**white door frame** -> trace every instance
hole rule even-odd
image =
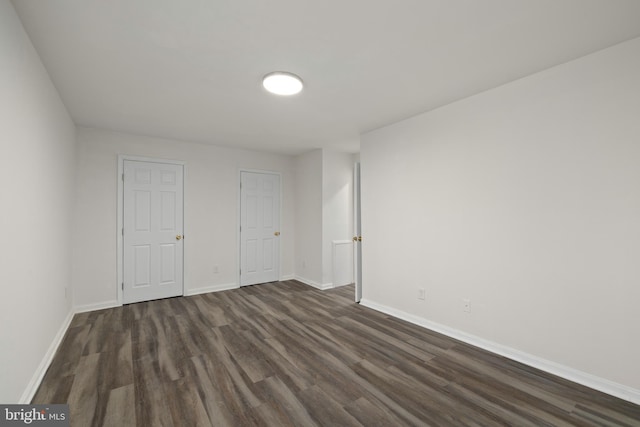
[[[237,175],[237,214],[236,218],[237,250],[237,266],[236,270],[237,286],[241,288],[241,276],[240,272],[241,268],[241,235],[240,231],[241,221],[241,178],[243,172],[276,175],[279,177],[280,194],[279,211],[279,228],[282,236],[283,198],[283,184],[282,175],[280,172],[256,169],[251,169],[239,168]],[[278,246],[279,254],[278,252],[279,263],[278,280],[282,280],[282,237],[280,243]]]
[[[361,199],[361,169],[360,162],[356,162],[354,165],[353,174],[353,181],[354,189],[353,193],[354,197],[354,207],[353,211],[354,215],[354,236],[353,240],[354,246],[354,264],[355,302],[359,303],[362,298],[362,244]]]
[[[117,281],[116,285],[117,293],[117,304],[123,306],[123,277],[124,259],[123,236],[124,210],[124,183],[123,179],[124,171],[124,160],[147,162],[165,164],[179,165],[183,167],[183,176],[186,178],[186,162],[182,161],[118,154],[118,171],[116,179],[118,184],[117,195],[117,226],[116,230],[117,240]],[[183,292],[186,288],[184,262],[187,243],[183,241]],[[187,205],[183,202],[183,234],[188,237],[189,234],[186,225],[187,223],[184,214]],[[185,185],[186,179],[183,181],[183,190]]]

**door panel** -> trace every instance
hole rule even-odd
[[[263,268],[265,272],[273,271],[274,267],[273,263],[274,261],[274,252],[273,248],[274,244],[274,238],[265,238],[263,241]]]
[[[272,229],[274,227],[273,220],[273,198],[270,196],[266,196],[262,198],[263,206],[263,227],[270,228]]]
[[[142,287],[149,286],[150,278],[150,245],[137,245],[133,247],[134,251],[134,266],[133,264],[134,272],[134,287]]]
[[[165,231],[171,231],[176,229],[176,193],[164,191],[160,193],[161,197],[161,207],[160,212],[161,216],[160,225],[160,230]]]
[[[160,247],[160,254],[161,265],[160,272],[161,270],[160,284],[168,284],[176,282],[176,244],[161,244]]]
[[[183,295],[183,166],[180,165],[124,160],[123,241],[123,303],[130,303],[174,296]]]
[[[265,173],[241,172],[240,223],[240,282],[242,286],[279,280],[280,248],[279,244],[280,206],[280,175]]]
[[[150,227],[151,205],[151,193],[148,191],[134,191],[135,203],[134,209],[135,209],[134,215],[135,219],[135,231],[142,232],[146,232],[150,231]]]
[[[251,273],[256,273],[257,269],[257,256],[258,258],[257,243],[258,243],[256,239],[248,239],[245,246],[246,248],[246,264],[243,270],[248,274]]]

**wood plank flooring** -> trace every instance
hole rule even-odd
[[[353,303],[353,286],[321,292],[293,280],[216,293],[148,302],[76,315],[32,403],[70,403],[72,426],[457,426],[640,426],[640,407],[570,382]]]

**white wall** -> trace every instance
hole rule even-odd
[[[0,0],[0,160],[0,181],[2,206],[0,213],[4,243],[0,250],[0,267],[3,276],[0,309],[0,403],[15,403],[29,399],[28,390],[33,384],[51,345],[70,312],[70,302],[65,295],[65,290],[70,284],[71,247],[74,171],[75,128],[12,6],[8,0]]]
[[[117,155],[122,154],[186,161],[185,201],[185,293],[201,290],[237,285],[238,253],[237,231],[238,225],[239,169],[252,169],[273,171],[282,173],[281,276],[293,276],[294,192],[294,166],[293,157],[217,147],[213,146],[78,128],[78,164],[77,217],[75,231],[73,281],[76,307],[87,308],[116,302],[117,287],[116,257],[117,253]],[[219,273],[213,272],[217,264]]]
[[[353,236],[353,172],[354,158],[353,154],[337,152],[324,149],[322,153],[322,183],[323,193],[322,216],[323,220],[322,227],[323,238],[322,242],[323,252],[322,256],[323,260],[323,284],[333,282],[333,253],[332,242],[338,240],[350,240]]]
[[[640,39],[636,39],[362,136],[361,154],[362,172],[364,299],[379,304],[623,386],[640,396],[640,306]],[[418,287],[426,288],[427,301],[417,300]],[[471,299],[471,313],[463,312],[462,299]]]
[[[315,150],[295,157],[295,274],[297,278],[308,284],[318,286],[322,285],[322,205],[323,201],[322,190],[322,150]]]

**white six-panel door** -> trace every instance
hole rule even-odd
[[[247,172],[241,171],[240,222],[240,286],[270,282],[279,280],[280,248],[280,178],[278,174]]]
[[[124,160],[123,205],[123,304],[183,295],[183,165]]]

